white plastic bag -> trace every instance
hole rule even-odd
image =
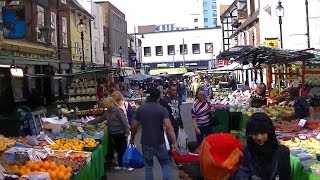
[[[165,130],[164,132],[164,136],[166,148],[169,152],[171,148],[170,145],[166,132]]]
[[[179,130],[177,140],[179,154],[186,154],[188,153],[188,149],[187,145],[188,141],[188,137],[184,130],[184,129],[179,128]]]

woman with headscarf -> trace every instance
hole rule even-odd
[[[261,180],[291,180],[290,153],[289,149],[285,146],[279,144],[275,134],[275,129],[271,120],[265,113],[256,113],[251,116],[250,120],[247,125],[246,130],[247,145],[244,151],[244,155],[242,163],[240,167],[234,177],[235,180],[246,180],[250,179]]]

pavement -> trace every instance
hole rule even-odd
[[[134,171],[130,172],[123,170],[120,171],[110,170],[106,172],[107,180],[144,180],[144,168],[140,169],[135,169]],[[192,123],[191,114],[192,102],[193,101],[189,100],[187,102],[182,104],[181,109],[181,114],[184,125],[184,128],[186,132],[189,137],[188,138],[189,141],[195,141],[196,139],[195,134],[193,130]],[[156,158],[154,158],[154,167],[153,171],[154,175],[154,180],[162,180],[162,172],[161,167]],[[178,176],[178,169],[176,165],[177,164],[172,163],[172,171],[173,171],[172,175],[174,180],[179,179]],[[141,153],[141,147],[140,140],[141,136],[141,132],[140,130],[136,136],[136,143],[137,147],[140,151]]]

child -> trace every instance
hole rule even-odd
[[[176,163],[179,164],[196,163],[198,163],[200,159],[199,156],[199,151],[198,147],[199,147],[198,143],[194,141],[190,141],[192,142],[188,142],[187,146],[188,146],[189,153],[184,155],[180,155],[178,152],[174,151],[172,153],[173,158]]]

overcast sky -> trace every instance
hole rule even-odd
[[[180,23],[184,23],[186,20],[186,15],[188,14],[190,7],[189,3],[193,0],[108,0],[125,14],[128,25],[128,33],[134,33],[134,26],[145,25],[160,24]]]

